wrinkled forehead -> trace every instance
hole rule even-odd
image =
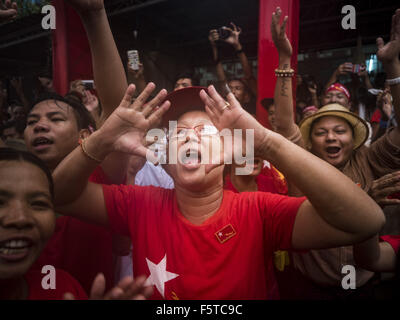
[[[204,112],[199,110],[200,111],[193,111],[187,112],[181,116],[179,117],[177,122],[178,126],[193,127],[199,125],[206,124],[213,125],[212,121],[211,120],[208,115]]]

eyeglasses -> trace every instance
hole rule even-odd
[[[198,125],[193,128],[179,127],[177,127],[171,135],[170,139],[182,139],[186,138],[187,134],[188,134],[189,130],[194,130],[198,137],[202,137],[213,136],[220,134],[218,130],[215,126],[211,125]]]

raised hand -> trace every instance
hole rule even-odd
[[[346,62],[338,66],[338,68],[336,70],[336,76],[345,75],[352,72],[353,68],[352,70],[353,66],[352,63],[348,62]]]
[[[85,95],[83,99],[83,103],[88,111],[91,112],[92,112],[99,107],[99,102],[97,96],[93,94],[88,90],[84,90],[84,93]]]
[[[98,11],[104,9],[104,0],[67,0],[68,3],[79,13],[86,13],[92,11]]]
[[[146,277],[144,276],[139,277],[135,280],[131,277],[127,277],[121,280],[116,286],[106,293],[105,290],[106,282],[103,274],[98,274],[93,282],[89,299],[92,300],[143,300],[147,299],[152,295],[153,291],[152,287],[146,287],[145,285]],[[75,297],[70,293],[66,293],[64,296],[64,300],[75,300]]]
[[[399,62],[400,46],[400,9],[397,9],[395,13],[392,17],[392,24],[391,29],[390,40],[386,45],[382,38],[377,38],[376,42],[378,50],[377,52],[377,56],[380,61],[387,64]]]
[[[224,41],[236,47],[240,46],[239,37],[239,36],[241,32],[241,28],[237,27],[233,22],[229,23],[231,24],[232,28],[226,27],[222,27],[225,29],[229,31],[230,32],[230,36],[226,39]]]
[[[209,31],[209,35],[208,38],[212,46],[216,45],[215,42],[219,40],[219,35],[217,30],[215,29],[213,29]]]
[[[400,171],[392,173],[388,174],[374,181],[368,193],[375,201],[377,203],[382,207],[387,205],[391,205],[400,204],[400,200],[391,198],[389,197],[393,194],[400,192]]]
[[[293,52],[291,44],[286,34],[286,27],[288,19],[285,15],[282,25],[280,23],[282,12],[280,8],[281,7],[277,7],[275,12],[272,14],[271,27],[271,33],[274,44],[278,51],[280,58],[284,57],[285,58],[290,58]]]
[[[232,130],[235,129],[242,129],[243,131],[242,135],[244,138],[246,129],[250,129],[254,130],[254,149],[255,155],[261,154],[261,149],[266,146],[264,145],[269,131],[264,127],[251,115],[242,108],[240,104],[232,93],[227,94],[227,102],[222,98],[215,89],[214,86],[210,86],[207,94],[203,89],[199,94],[205,105],[206,112],[219,131],[226,129]]]
[[[310,84],[312,85],[308,86],[308,91],[309,89],[310,94],[314,95],[317,94],[317,86],[314,82],[314,84]]]
[[[149,83],[140,95],[133,101],[133,97],[135,90],[135,85],[130,85],[127,89],[125,95],[117,108],[104,123],[98,133],[102,138],[105,146],[111,146],[109,152],[117,151],[145,157],[148,153],[149,160],[155,160],[155,157],[151,157],[152,153],[143,144],[144,138],[148,130],[156,124],[171,105],[169,101],[163,101],[168,92],[165,89],[161,90],[152,100],[146,102],[155,88],[154,83]]]
[[[128,73],[132,75],[134,79],[137,79],[141,77],[144,77],[144,65],[141,63],[138,64],[139,68],[140,69],[136,70],[132,69],[132,68],[129,62],[128,61],[127,66]]]
[[[8,21],[14,19],[17,15],[18,8],[16,2],[12,2],[9,0],[5,0],[7,1],[0,1],[0,23],[3,23]]]

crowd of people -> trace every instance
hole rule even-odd
[[[296,75],[297,87],[293,93],[292,45],[286,35],[287,19],[278,7],[272,15],[271,34],[280,59],[275,71],[276,83],[274,96],[258,101],[268,111],[269,129],[256,121],[257,81],[240,40],[241,29],[234,24],[208,33],[218,81],[208,87],[198,86],[198,75],[188,72],[177,74],[173,91],[160,90],[145,76],[143,63],[136,69],[123,65],[110,29],[103,0],[67,0],[82,19],[91,48],[95,91],[78,79],[71,82],[68,95],[58,95],[48,74],[38,75],[31,103],[25,96],[21,78],[10,80],[16,100],[11,101],[3,83],[0,91],[1,129],[0,152],[0,299],[252,299],[375,299],[381,272],[396,273],[390,281],[395,289],[400,275],[400,224],[396,235],[379,235],[386,222],[383,208],[400,204],[400,61],[400,8],[393,14],[390,42],[377,38],[377,55],[385,70],[385,81],[372,85],[364,66],[354,74],[353,63],[340,64],[324,87],[319,87],[314,77]],[[227,78],[216,45],[222,41],[231,46],[243,68],[243,77]],[[43,266],[53,266],[56,271],[56,289],[50,290],[42,286]],[[0,7],[0,19],[6,21],[17,14],[18,6],[8,0]],[[355,267],[354,288],[347,290],[343,287],[343,266]],[[352,76],[358,86],[350,89],[340,82],[341,76]],[[232,134],[241,131],[240,139],[226,143],[226,131]],[[360,86],[370,93],[367,99],[359,99]],[[250,165],[250,174],[241,174],[241,169]],[[162,136],[148,134],[161,131]],[[252,152],[247,149],[250,140]]]

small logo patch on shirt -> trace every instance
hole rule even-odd
[[[218,240],[221,244],[225,242],[237,234],[235,230],[231,224],[230,224],[217,231],[215,234]]]

